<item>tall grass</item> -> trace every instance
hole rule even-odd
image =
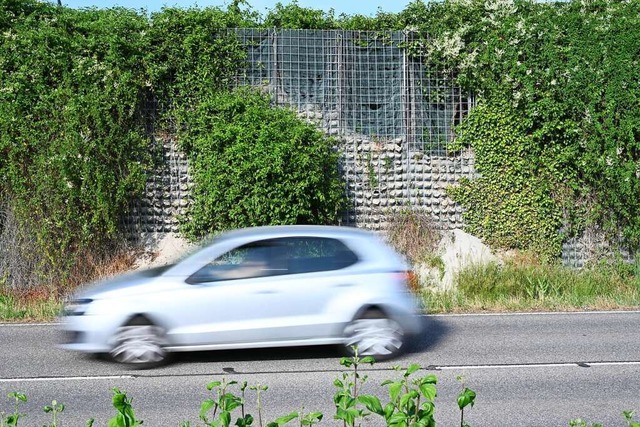
[[[139,250],[126,250],[120,247],[114,254],[86,252],[67,274],[62,277],[46,277],[40,286],[32,285],[26,287],[8,286],[7,281],[0,277],[0,322],[9,322],[13,321],[26,322],[41,322],[54,320],[60,312],[65,297],[72,293],[76,288],[84,283],[97,280],[131,270],[135,264]]]
[[[480,266],[472,266],[461,271],[457,277],[455,290],[448,292],[423,291],[423,297],[430,312],[442,313],[490,311],[533,311],[602,310],[636,308],[640,307],[640,278],[637,265],[620,262],[603,262],[578,270],[559,265],[531,264],[509,261],[502,265],[494,263]]]
[[[50,321],[56,317],[60,312],[62,304],[61,299],[56,295],[46,292],[33,292],[26,294],[18,295],[4,291],[6,292],[0,292],[0,322],[16,321],[29,322],[43,322]]]

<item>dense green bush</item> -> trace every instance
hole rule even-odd
[[[185,112],[184,119],[190,125],[180,133],[180,145],[190,158],[195,186],[193,190],[193,205],[184,223],[184,231],[189,237],[196,238],[221,229],[273,224],[334,223],[344,204],[344,187],[338,172],[338,155],[332,146],[332,142],[313,126],[300,120],[293,111],[271,108],[269,96],[247,89],[239,89],[231,92],[221,92],[199,102],[195,110]]]
[[[131,199],[143,189],[148,149],[140,107],[146,93],[146,76],[142,64],[146,49],[144,34],[148,22],[141,17],[124,9],[77,11],[40,2],[2,2],[0,9],[1,38],[0,44],[0,189],[19,221],[37,240],[39,249],[53,267],[72,262],[75,251],[90,244],[97,244],[116,235],[120,215]]]
[[[554,2],[468,0],[425,3],[414,2],[398,17],[401,21],[414,27],[423,37],[414,44],[429,55],[432,64],[454,72],[460,84],[474,91],[485,107],[472,113],[472,124],[463,125],[465,143],[474,148],[483,176],[475,186],[485,191],[485,200],[473,197],[463,188],[457,198],[466,209],[466,218],[475,232],[482,222],[482,236],[501,246],[540,249],[540,242],[551,237],[553,229],[558,236],[551,239],[552,253],[558,253],[558,241],[566,237],[558,233],[579,233],[589,226],[605,230],[612,242],[621,242],[633,251],[640,247],[640,74],[638,54],[640,35],[640,3],[607,0]],[[494,150],[485,150],[489,129],[484,129],[484,123],[495,123],[495,114],[506,106],[510,123],[503,123]],[[508,162],[519,176],[528,180],[513,188],[513,174],[502,174],[504,163],[494,161],[508,154],[521,157]],[[512,205],[511,209],[495,216],[493,204],[504,196]],[[543,223],[515,237],[514,225],[524,226],[535,218]],[[515,153],[510,145],[519,141],[527,141],[526,150]],[[532,191],[537,197],[522,196],[514,193]],[[562,224],[557,223],[562,212]]]

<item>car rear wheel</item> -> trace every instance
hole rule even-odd
[[[133,368],[144,369],[158,366],[166,361],[168,355],[164,347],[166,343],[164,329],[152,323],[143,317],[137,317],[118,329],[113,338],[114,344],[110,354],[111,358],[117,362],[125,364]]]
[[[373,356],[375,360],[384,360],[392,358],[396,356],[402,352],[404,344],[405,336],[403,329],[398,322],[389,317],[382,311],[376,309],[367,311],[348,324],[344,332],[345,340],[344,344],[349,354],[354,354],[353,348],[356,347],[359,355],[364,356]]]

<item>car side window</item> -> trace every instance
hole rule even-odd
[[[214,259],[191,276],[186,282],[191,283],[199,283],[229,280],[255,278],[286,274],[286,263],[281,254],[281,245],[275,239],[253,242],[233,249]]]
[[[290,242],[290,255],[288,267],[289,274],[295,274],[337,270],[353,265],[358,259],[356,254],[340,241],[336,239],[312,237],[301,237],[297,238],[292,238]]]
[[[289,237],[258,241],[235,248],[211,261],[188,279],[187,283],[201,283],[228,280],[256,278],[290,274],[298,274],[342,269],[354,264],[358,259],[355,253],[339,240],[329,238],[307,237]]]

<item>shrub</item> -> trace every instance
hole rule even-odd
[[[310,124],[303,122],[290,110],[272,108],[268,96],[246,89],[238,89],[231,92],[218,93],[203,101],[192,111],[184,112],[190,126],[180,133],[180,145],[190,159],[194,183],[192,207],[183,222],[183,230],[190,238],[198,238],[218,230],[248,226],[309,223],[328,224],[336,222],[345,200],[344,185],[339,176],[338,155],[332,146],[332,142]]]
[[[11,209],[21,237],[36,241],[29,249],[38,259],[38,268],[45,276],[66,271],[82,248],[115,238],[120,218],[132,197],[139,195],[144,185],[149,143],[139,109],[147,94],[144,67],[140,67],[146,52],[144,33],[147,24],[144,17],[123,9],[77,11],[41,2],[4,2],[0,24],[7,29],[0,40],[0,189],[7,206]]]

